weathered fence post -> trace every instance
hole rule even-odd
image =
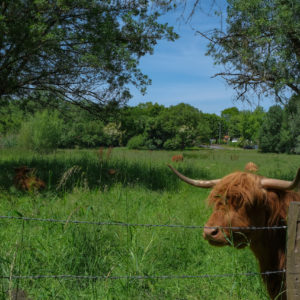
[[[288,228],[287,253],[286,271],[287,293],[287,300],[293,300],[300,299],[300,202],[291,202],[289,206],[288,221]]]

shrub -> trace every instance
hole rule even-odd
[[[176,136],[175,138],[169,139],[164,142],[163,147],[164,149],[169,150],[175,150],[180,148],[181,144],[180,145],[180,141]]]
[[[17,136],[14,134],[9,134],[3,137],[0,137],[0,147],[3,148],[13,148],[17,146]]]
[[[295,153],[298,154],[300,154],[300,134],[298,137],[297,135],[296,142]]]
[[[43,152],[50,152],[56,150],[60,141],[62,130],[62,122],[59,117],[57,112],[51,112],[47,110],[42,111],[44,112],[38,112],[26,122],[23,123],[19,134],[19,145],[24,148],[31,150]]]
[[[61,142],[59,146],[65,148],[72,148],[77,146],[82,147],[96,147],[105,144],[105,139],[103,136],[103,123],[99,120],[78,120],[77,122],[73,122],[73,124],[64,124],[64,128],[62,133]]]
[[[140,149],[144,146],[145,142],[145,138],[144,137],[141,133],[140,135],[135,136],[131,138],[130,139],[127,144],[127,147],[130,149]]]
[[[113,122],[109,123],[103,128],[103,132],[105,140],[106,145],[109,146],[120,146],[121,144],[122,136],[123,132],[120,129],[120,124],[112,123]]]

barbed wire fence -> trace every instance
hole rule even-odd
[[[118,276],[102,275],[97,276],[61,274],[55,275],[51,274],[47,275],[42,274],[32,275],[20,275],[0,276],[1,279],[15,280],[24,279],[30,279],[35,280],[47,278],[50,279],[64,279],[69,280],[73,279],[80,280],[117,280],[121,279],[134,280],[157,279],[157,280],[170,279],[185,279],[218,278],[226,277],[247,276],[267,276],[276,274],[285,273],[285,269],[281,270],[261,272],[234,273],[216,274],[184,275],[151,275],[147,276],[145,275],[141,276],[137,275],[122,275]],[[253,226],[249,227],[220,227],[204,226],[192,225],[170,224],[140,224],[136,223],[114,222],[108,221],[102,222],[75,220],[67,220],[47,218],[38,218],[15,216],[0,216],[0,219],[6,219],[18,221],[29,222],[33,221],[36,222],[44,222],[62,224],[96,225],[97,226],[113,226],[134,227],[153,227],[187,229],[203,229],[207,228],[212,229],[217,229],[242,230],[286,230],[288,226],[274,226],[270,227],[266,226],[258,227]]]

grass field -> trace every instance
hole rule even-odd
[[[1,248],[0,253],[1,276],[9,277],[1,280],[1,299],[7,299],[14,289],[24,289],[31,299],[250,299],[269,299],[259,276],[238,276],[195,278],[174,278],[156,279],[150,277],[164,275],[171,276],[213,274],[236,274],[258,272],[258,267],[250,249],[237,250],[230,247],[214,248],[202,239],[202,229],[156,227],[118,226],[83,224],[73,224],[70,220],[98,222],[121,222],[139,224],[164,224],[203,225],[211,212],[205,201],[209,191],[189,186],[179,181],[165,165],[171,162],[171,156],[181,152],[153,151],[135,151],[120,148],[111,150],[61,150],[49,156],[10,150],[0,150],[0,215],[68,220],[64,223],[0,219]],[[300,156],[268,154],[260,154],[254,151],[227,150],[184,151],[184,162],[172,164],[190,177],[208,179],[221,177],[235,170],[242,170],[247,162],[254,161],[259,167],[259,173],[266,176],[292,180],[300,164]],[[42,192],[22,192],[13,187],[14,167],[25,165],[36,168],[38,176],[46,182],[48,188]],[[105,276],[104,279],[65,278],[13,279],[11,275],[58,275]],[[123,278],[110,279],[115,276],[150,276],[146,279]]]

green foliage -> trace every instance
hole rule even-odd
[[[164,142],[163,147],[164,149],[169,150],[174,150],[179,149],[181,145],[181,141],[176,137],[169,139]]]
[[[300,154],[300,135],[296,137],[296,141],[295,152],[296,154]]]
[[[217,114],[210,114],[204,113],[206,114],[202,114],[207,123],[208,122],[211,132],[211,138],[218,140],[219,139],[220,129],[221,129],[221,133],[227,131],[222,130],[222,128],[226,128],[225,121],[221,117],[216,115]]]
[[[105,143],[105,139],[103,131],[104,124],[99,120],[92,120],[86,116],[81,118],[80,113],[76,119],[76,122],[68,122],[63,125],[64,131],[63,129],[61,139],[60,146],[64,148],[72,148],[76,146],[83,147],[94,147],[102,145]]]
[[[300,83],[298,75],[300,71],[300,29],[299,25],[300,3],[298,0],[290,0],[288,1],[276,0],[267,1],[263,0],[228,0],[226,25],[221,30],[216,28],[209,37],[210,42],[207,53],[213,57],[216,64],[224,65],[224,71],[218,74],[228,82],[237,92],[237,98],[243,100],[254,91],[258,94],[271,95],[276,95],[277,99],[283,102],[288,99],[291,92],[296,95],[299,95],[300,87]]]
[[[127,148],[130,149],[141,149],[143,148],[145,143],[145,139],[143,135],[141,134],[136,136],[135,136],[131,138],[130,139],[127,144]]]
[[[285,152],[291,153],[295,152],[296,154],[298,150],[296,149],[298,145],[297,139],[300,135],[300,97],[298,96],[292,96],[288,103],[285,107],[285,112],[283,124],[283,130],[285,130],[285,134],[287,142],[285,148]]]
[[[0,141],[0,148],[16,148],[18,144],[18,138],[16,134],[7,134],[7,135],[1,138]]]
[[[42,111],[44,112],[38,112],[26,122],[23,123],[19,134],[19,146],[23,148],[32,150],[40,152],[50,152],[56,150],[60,142],[62,131],[62,121],[59,117],[57,112],[51,112],[47,110]]]
[[[282,109],[279,107],[271,107],[264,120],[262,125],[262,129],[260,133],[260,146],[263,152],[269,152],[292,153],[298,153],[299,149],[298,138],[300,134],[300,104],[298,96],[292,96],[287,105]]]
[[[203,119],[203,114],[197,109],[187,104],[182,103],[164,109],[160,109],[157,117],[148,117],[145,127],[145,131],[146,145],[152,149],[159,149],[163,148],[168,149],[183,149],[186,147],[194,145],[197,134],[197,127]]]
[[[196,145],[204,143],[204,144],[208,144],[212,135],[212,131],[209,125],[209,123],[203,116],[202,118],[196,129],[196,134],[195,143]]]
[[[262,107],[258,107],[252,112],[248,110],[239,111],[233,107],[222,111],[221,115],[225,122],[227,129],[228,129],[227,133],[231,138],[239,138],[241,146],[249,145],[257,142],[260,128],[263,121],[264,114],[265,114]]]
[[[283,110],[280,123],[272,133],[274,127],[271,120],[271,125],[267,125],[271,117],[265,118],[266,114],[260,106],[253,111],[231,108],[224,110],[220,116],[213,114],[205,114],[193,107],[183,103],[170,107],[149,103],[141,104],[135,107],[126,107],[111,111],[108,106],[101,115],[95,116],[77,106],[66,103],[58,99],[50,98],[49,100],[53,106],[53,113],[49,112],[49,118],[54,114],[61,124],[60,136],[55,147],[64,148],[84,147],[117,146],[128,145],[131,149],[144,148],[151,150],[165,149],[174,150],[197,146],[210,143],[211,138],[224,143],[223,139],[225,135],[229,135],[230,139],[235,138],[239,140],[238,147],[253,146],[260,143],[263,151],[297,153],[297,138],[300,134],[300,103],[298,97],[293,96]],[[18,127],[22,127],[20,133],[19,143],[29,149],[45,148],[47,145],[38,145],[37,140],[46,140],[32,134],[32,128],[45,128],[43,135],[46,133],[48,125],[32,124],[34,118],[42,112],[45,105],[36,105],[31,99],[23,99],[12,102],[8,106],[0,107],[0,114],[4,114],[1,141],[1,147],[12,147],[16,145],[15,137],[18,132]],[[47,94],[43,94],[40,99],[47,104]],[[276,138],[273,142],[273,147],[269,143],[275,133]],[[265,131],[264,135],[261,129],[266,127],[271,129]],[[49,122],[45,116],[45,123]]]
[[[105,141],[105,144],[109,146],[117,146],[121,145],[122,137],[122,132],[120,129],[120,125],[113,122],[110,123],[109,123],[103,128],[103,132]]]
[[[52,2],[46,1],[17,0],[1,2],[0,31],[0,80],[1,84],[0,97],[3,103],[16,96],[34,97],[37,102],[41,101],[36,95],[43,91],[86,108],[93,106],[92,112],[96,113],[100,106],[110,101],[116,103],[123,103],[130,98],[128,84],[135,85],[143,94],[150,81],[138,68],[140,58],[148,53],[152,54],[157,41],[163,39],[174,40],[178,37],[170,26],[158,22],[162,5],[156,1],[153,5],[151,0],[136,0],[131,3],[124,1],[97,0],[57,1]]]
[[[24,112],[12,101],[7,102],[9,103],[4,104],[0,105],[0,135],[5,135],[8,133],[15,133],[20,129],[23,118],[23,116]],[[0,104],[1,104],[1,100],[0,99]]]
[[[186,147],[192,146],[194,145],[195,137],[195,129],[187,126],[185,125],[183,125],[178,128],[176,136],[178,141],[179,141],[180,149],[184,149]]]
[[[281,135],[280,133],[281,131],[283,116],[283,111],[281,107],[279,106],[272,106],[269,110],[264,119],[261,129],[259,137],[260,149],[264,152],[279,152],[279,147]]]

